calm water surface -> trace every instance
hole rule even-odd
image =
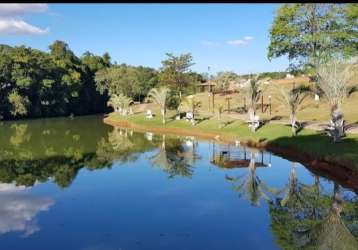
[[[357,249],[358,223],[358,204],[356,194],[339,184],[314,174],[298,163],[294,163],[266,152],[234,145],[224,145],[217,142],[200,140],[193,137],[179,137],[137,133],[128,129],[113,128],[102,123],[102,117],[91,116],[72,119],[65,118],[1,123],[0,129],[0,249],[87,249],[157,249],[318,249]]]

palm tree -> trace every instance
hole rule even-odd
[[[218,107],[218,114],[219,128],[222,128],[222,122],[221,117],[222,119],[222,114],[224,111],[224,105],[220,104]]]
[[[244,92],[246,93],[247,98],[249,102],[248,107],[248,114],[252,132],[255,132],[257,128],[254,124],[256,122],[256,111],[257,107],[256,104],[259,100],[262,94],[263,90],[263,81],[259,79],[259,75],[257,75],[249,80],[244,88]]]
[[[195,96],[193,95],[188,95],[181,104],[181,107],[186,110],[190,110],[190,113],[191,111],[193,117],[192,118],[192,124],[195,125],[195,117],[198,112],[198,110],[201,106],[201,102],[197,100]]]
[[[108,140],[109,142],[112,146],[114,150],[125,150],[129,149],[134,146],[134,144],[130,139],[128,136],[128,134],[127,129],[123,129],[116,127],[114,127],[112,132],[109,132],[108,135]]]
[[[295,163],[293,161],[289,178],[289,182],[285,190],[285,195],[283,199],[282,199],[280,203],[282,207],[287,207],[300,210],[303,209],[305,201],[302,191],[302,188],[298,181]]]
[[[165,124],[166,105],[167,96],[169,91],[169,88],[165,87],[160,87],[162,88],[154,88],[149,91],[148,95],[149,99],[151,99],[157,103],[160,107],[162,118],[162,123]]]
[[[234,185],[234,190],[238,192],[240,196],[245,195],[250,202],[254,206],[258,206],[260,198],[264,198],[266,201],[270,201],[269,194],[277,194],[277,190],[269,187],[263,182],[261,180],[256,174],[256,156],[257,152],[253,148],[250,153],[250,162],[248,168],[249,169],[248,173],[245,177],[231,178],[231,177],[227,179],[231,181],[238,182],[238,185]]]
[[[107,104],[107,105],[112,107],[113,108],[115,112],[120,113],[123,115],[127,115],[128,113],[128,108],[133,101],[131,98],[126,96],[122,94],[116,95],[118,94],[112,94]]]
[[[298,111],[300,110],[300,107],[304,100],[310,95],[310,91],[309,87],[308,87],[301,85],[297,87],[289,90],[289,91],[286,90],[281,87],[279,89],[281,94],[281,98],[278,99],[289,109],[290,115],[290,122],[293,136],[296,136],[297,132],[298,125],[297,124],[297,120],[296,116]]]
[[[348,85],[348,81],[351,80],[354,74],[354,69],[357,65],[357,57],[349,61],[340,59],[336,59],[329,62],[325,64],[319,65],[317,71],[318,75],[317,80],[317,86],[328,100],[330,107],[330,113],[331,119],[330,123],[332,128],[329,133],[333,138],[333,142],[339,142],[344,135],[345,131],[343,113],[341,110],[341,106],[344,100],[350,96],[353,92],[357,91],[357,86]]]
[[[166,138],[164,134],[162,137],[162,143],[159,149],[159,152],[152,156],[150,160],[153,166],[157,166],[159,167],[169,174],[170,179],[171,178],[177,175],[190,177],[192,174],[192,166],[188,163],[190,159],[184,156],[182,144],[178,141],[170,141],[173,143],[168,145],[166,143]]]
[[[343,208],[343,200],[341,196],[340,190],[340,186],[336,183],[334,183],[334,187],[331,207],[327,215],[321,222],[314,226],[309,234],[310,241],[309,246],[313,246],[315,250],[316,249],[324,250],[327,249],[342,249],[351,250],[358,249],[358,243],[357,241],[348,228],[347,228],[340,215]]]
[[[166,148],[166,140],[165,135],[162,135],[162,142],[158,153],[154,155],[150,158],[152,165],[161,167],[161,168],[165,170],[169,170],[171,166],[171,165],[168,158]]]

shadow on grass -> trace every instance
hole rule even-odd
[[[229,111],[234,113],[235,112],[241,114],[246,114],[247,113],[247,109],[243,107],[237,107],[239,108],[229,109],[231,110]]]
[[[358,166],[358,137],[347,136],[343,138],[341,142],[337,143],[333,143],[333,140],[322,131],[314,134],[308,135],[287,136],[278,138],[270,141],[270,144],[299,150],[299,152],[303,152],[305,154],[310,155],[313,160],[328,159],[333,160],[340,164],[341,163]],[[297,151],[296,150],[295,154],[300,155]]]
[[[342,185],[351,189],[358,193],[358,137],[352,136],[348,136],[342,139],[342,141],[338,143],[333,143],[332,138],[328,137],[324,132],[319,132],[309,135],[298,135],[294,137],[281,137],[269,141],[267,148],[268,150],[289,160],[299,162],[306,166],[311,171],[332,180],[335,180]]]
[[[358,128],[358,122],[354,122],[354,123],[347,124],[345,127],[346,131],[347,130]]]
[[[270,118],[270,121],[275,121],[280,120],[284,117],[282,116],[274,116]]]
[[[202,117],[195,119],[196,123],[197,124],[198,124],[204,121],[209,120],[210,120],[211,116],[205,116],[207,117]]]
[[[229,120],[231,121],[224,122],[222,123],[223,127],[224,128],[230,125],[236,121],[237,120]]]

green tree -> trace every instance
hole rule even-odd
[[[156,86],[158,82],[157,77],[156,71],[150,68],[142,67],[134,67],[123,64],[124,65],[114,66],[97,71],[95,78],[98,91],[102,94],[106,93],[110,96],[114,94],[122,94],[130,97],[136,100],[141,100],[145,96],[146,96],[150,89]]]
[[[259,100],[264,90],[263,81],[259,80],[259,75],[257,75],[249,79],[244,88],[245,95],[246,95],[249,102],[248,105],[248,112],[251,129],[254,133],[255,132],[257,128],[254,124],[256,122],[256,117],[257,103]]]
[[[123,115],[126,115],[130,113],[129,110],[128,111],[130,105],[133,101],[132,99],[121,94],[118,95],[114,94],[109,98],[108,105],[109,106],[113,107],[114,111]]]
[[[278,9],[270,31],[270,43],[268,49],[268,58],[270,59],[286,55],[291,62],[291,66],[301,67],[305,66],[309,69],[314,69],[320,62],[324,61],[332,55],[338,53],[348,55],[357,55],[357,19],[355,19],[357,13],[357,9],[356,5],[333,4],[285,4]]]
[[[162,123],[165,124],[166,107],[167,101],[167,97],[169,90],[167,87],[161,87],[159,88],[154,88],[150,90],[148,94],[148,98],[152,100],[157,103],[160,107],[160,111],[162,116]]]
[[[300,109],[303,108],[302,105],[303,101],[311,94],[309,87],[307,87],[302,85],[295,88],[288,90],[283,89],[285,88],[279,87],[280,97],[279,99],[289,111],[290,117],[290,122],[293,136],[296,136],[299,125],[297,123],[297,114]]]
[[[188,87],[193,82],[193,78],[190,74],[190,67],[194,65],[192,61],[192,55],[189,53],[176,56],[171,53],[165,53],[168,58],[162,61],[162,67],[159,76],[160,82],[165,85],[173,87],[178,92],[180,101],[181,103],[181,99],[184,89]]]
[[[181,108],[187,112],[191,112],[193,117],[192,122],[193,125],[195,125],[195,118],[199,113],[199,109],[201,106],[201,101],[197,100],[197,99],[194,95],[190,95],[186,97],[185,98],[180,105],[181,105]]]
[[[8,100],[11,106],[11,111],[10,111],[13,116],[22,115],[26,115],[28,111],[27,108],[28,104],[29,106],[29,101],[27,97],[25,97],[21,96],[16,90],[12,92],[11,92],[8,97]]]
[[[236,73],[229,71],[222,71],[224,72],[219,72],[214,79],[214,82],[216,82],[216,86],[217,90],[221,91],[225,91],[229,89],[231,83],[238,81],[239,77]]]
[[[341,108],[343,101],[353,93],[357,91],[357,85],[349,85],[349,81],[351,80],[354,73],[354,69],[357,68],[358,64],[356,58],[350,61],[338,59],[333,60],[328,63],[320,65],[318,68],[318,78],[317,85],[329,102],[331,119],[330,122],[331,127],[330,134],[333,138],[334,142],[338,142],[345,134],[344,117]]]

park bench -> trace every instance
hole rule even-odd
[[[255,132],[256,130],[256,129],[260,127],[261,123],[260,118],[259,120],[259,116],[255,115],[253,120],[251,121],[252,120],[247,121],[249,128],[254,128]]]
[[[144,116],[148,119],[154,118],[153,117],[153,115],[151,110],[147,110],[146,112],[146,116]]]
[[[191,112],[187,112],[186,115],[186,121],[191,122],[193,125],[195,123],[193,113]]]

